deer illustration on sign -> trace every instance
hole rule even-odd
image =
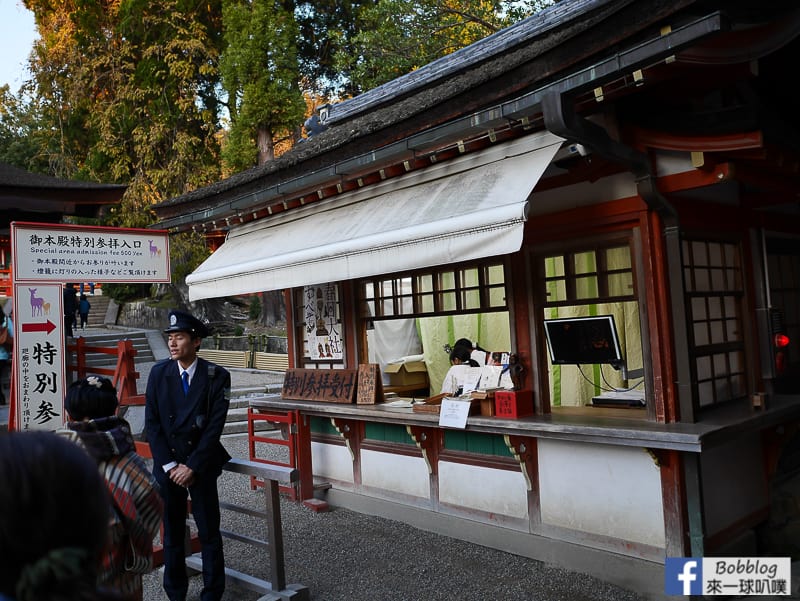
[[[149,244],[150,254],[151,258],[155,257],[160,256],[161,252],[159,248],[153,243],[153,240],[148,240]]]
[[[35,294],[37,289],[33,288],[29,288],[30,295],[30,299],[31,313],[32,316],[41,315],[43,310],[44,299],[40,297],[36,297]]]

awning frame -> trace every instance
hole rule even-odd
[[[545,131],[529,135],[333,198],[301,207],[231,230],[224,244],[186,279],[191,299],[218,297],[363,277],[510,253],[521,247],[528,197],[563,142],[562,138]]]

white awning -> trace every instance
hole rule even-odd
[[[186,279],[191,300],[251,293],[379,275],[511,253],[521,248],[529,195],[564,140],[546,131],[502,144],[331,199],[296,209],[232,230],[224,243]]]

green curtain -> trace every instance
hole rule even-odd
[[[458,338],[467,338],[488,351],[512,351],[511,342],[509,316],[508,312],[489,313],[420,318],[417,322],[431,385],[430,392],[432,396],[439,393],[445,375],[450,366],[449,355],[442,349],[446,343],[452,345]]]

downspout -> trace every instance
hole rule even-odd
[[[627,166],[634,175],[638,192],[650,209],[656,212],[662,221],[669,282],[673,343],[675,351],[676,386],[681,422],[696,422],[692,393],[690,361],[686,351],[689,347],[684,292],[679,218],[676,210],[658,190],[650,160],[646,155],[631,147],[611,138],[604,128],[576,114],[570,96],[553,90],[542,96],[542,107],[545,126],[550,132],[585,146],[595,153],[607,159]],[[702,479],[699,453],[682,453],[691,556],[702,556],[704,548],[704,525]]]
[[[656,212],[664,225],[664,229],[673,329],[672,334],[675,349],[688,349],[688,342],[682,268],[680,229],[677,211],[657,189],[650,160],[645,154],[610,137],[604,128],[576,114],[569,96],[556,92],[549,92],[542,97],[542,107],[545,127],[551,132],[566,139],[583,145],[604,158],[627,166],[634,175],[638,192],[650,209]],[[681,422],[695,422],[692,394],[689,358],[685,352],[676,352],[676,382]]]

